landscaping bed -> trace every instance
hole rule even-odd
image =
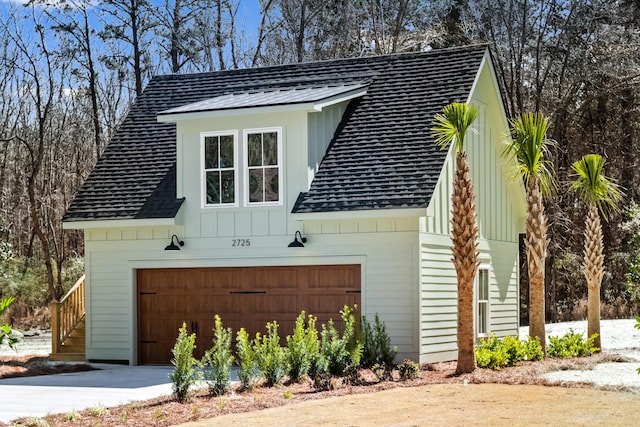
[[[49,425],[64,426],[106,425],[111,426],[168,426],[231,414],[244,413],[333,397],[376,393],[384,390],[409,388],[437,384],[494,384],[556,386],[575,388],[595,388],[592,384],[575,382],[563,383],[546,380],[540,377],[545,372],[569,369],[585,370],[604,362],[628,362],[627,358],[601,353],[592,356],[564,360],[550,359],[539,362],[523,362],[517,366],[497,371],[489,369],[477,369],[471,374],[455,376],[455,362],[451,362],[423,365],[416,379],[400,381],[397,370],[393,374],[393,380],[381,381],[369,370],[358,370],[358,385],[350,385],[337,378],[332,381],[332,390],[316,392],[311,381],[306,380],[298,384],[287,384],[286,379],[283,384],[272,387],[259,386],[251,390],[241,391],[237,385],[221,397],[208,396],[205,389],[184,403],[178,403],[172,395],[143,402],[135,402],[112,408],[91,408],[87,410],[45,417]],[[639,393],[639,389],[618,387],[597,387],[602,390],[625,391]],[[22,419],[17,422],[22,425],[43,425],[40,420]],[[615,393],[623,396],[627,393]],[[290,420],[294,425],[296,420]]]

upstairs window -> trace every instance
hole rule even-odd
[[[246,203],[250,205],[259,204],[280,204],[282,199],[281,195],[282,159],[281,161],[282,147],[282,128],[271,128],[267,129],[259,129],[245,130],[244,139],[246,158],[245,191]]]
[[[236,206],[236,195],[237,191],[236,186],[237,180],[236,147],[237,133],[233,132],[211,132],[201,134],[201,144],[202,154],[203,206],[222,206],[227,205],[232,206]]]
[[[489,307],[489,269],[481,267],[478,271],[477,278],[477,289],[476,332],[478,338],[487,337],[489,333],[489,318],[490,314]]]

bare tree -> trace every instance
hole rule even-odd
[[[125,67],[129,64],[133,69],[133,77],[136,96],[140,96],[154,63],[151,58],[150,40],[152,31],[156,24],[151,13],[152,6],[149,0],[102,0],[103,23],[104,28],[100,33],[102,40],[112,40],[124,44],[122,50],[104,56],[103,60],[114,68]]]

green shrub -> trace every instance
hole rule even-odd
[[[263,336],[261,342],[256,342],[254,351],[257,355],[259,365],[269,387],[278,384],[284,376],[287,369],[286,358],[286,349],[280,346],[280,338],[278,334],[278,323],[275,321],[266,324],[267,334]]]
[[[409,359],[404,359],[404,361],[398,366],[400,378],[403,380],[413,379],[417,378],[420,368],[418,363],[413,361]]]
[[[512,336],[507,336],[501,339],[496,337],[494,333],[487,338],[481,339],[480,344],[475,350],[476,362],[478,367],[499,370],[504,367],[516,365],[520,361],[526,360],[530,361],[541,360],[543,356],[542,350],[538,339],[530,339],[524,341]]]
[[[320,344],[318,338],[318,333],[315,326],[316,318],[309,315],[308,322],[305,326],[305,313],[303,310],[296,320],[294,331],[293,335],[286,338],[287,344],[287,357],[288,373],[290,381],[294,382],[298,382],[308,373],[315,355],[319,353]]]
[[[16,345],[19,341],[19,338],[13,334],[13,330],[10,324],[0,324],[0,347],[5,344],[15,351]],[[1,299],[0,302],[0,320],[4,313],[8,308],[15,300],[14,296],[9,296]]]
[[[559,337],[553,336],[549,337],[549,344],[547,348],[547,353],[549,357],[569,358],[577,356],[578,357],[589,356],[600,349],[594,346],[594,341],[597,336],[597,334],[592,335],[589,339],[585,340],[582,334],[575,333],[572,329],[563,336]]]
[[[396,346],[391,347],[391,341],[386,329],[385,323],[380,321],[378,314],[376,314],[373,326],[368,322],[365,316],[362,316],[362,350],[361,365],[364,367],[370,367],[377,364],[393,365],[397,350]]]
[[[232,332],[231,328],[224,328],[220,318],[216,313],[215,317],[214,336],[212,348],[205,352],[202,362],[202,368],[203,378],[208,385],[210,394],[218,396],[224,394],[228,390],[231,381],[230,374],[230,369],[234,360],[231,350],[231,346]]]
[[[196,368],[197,362],[193,355],[193,351],[195,347],[196,334],[187,334],[186,325],[184,322],[182,326],[179,330],[179,334],[175,344],[172,350],[173,357],[171,362],[174,367],[174,371],[168,375],[173,384],[173,391],[178,401],[183,403],[189,396],[190,387],[197,381],[198,376]]]
[[[236,346],[238,362],[238,375],[242,389],[253,389],[258,383],[261,374],[256,355],[254,351],[254,343],[249,338],[248,334],[244,328],[242,328],[237,332],[236,339],[237,341]],[[255,342],[260,341],[260,335],[256,334]]]
[[[336,328],[332,319],[331,318],[327,324],[322,324],[321,341],[321,348],[322,356],[326,362],[328,372],[333,375],[342,375],[349,364],[351,358],[348,350],[346,341],[341,338]]]
[[[320,352],[325,361],[328,372],[333,375],[342,376],[349,366],[359,366],[362,349],[362,344],[357,338],[355,331],[355,325],[356,321],[351,308],[346,306],[340,311],[344,324],[344,330],[341,337],[337,330],[332,319],[326,325],[322,324]]]

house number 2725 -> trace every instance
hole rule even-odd
[[[250,239],[232,239],[232,247],[246,247],[251,246],[251,244]]]

